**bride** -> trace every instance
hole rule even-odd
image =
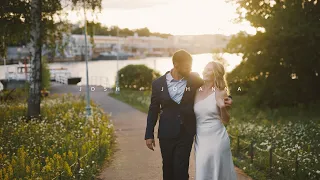
[[[227,97],[227,84],[225,78],[225,70],[222,64],[213,60],[207,64],[203,72],[203,79],[205,83],[197,91],[195,96],[194,111],[196,116],[197,126],[196,124],[197,131],[195,139],[195,143],[196,175],[196,180],[236,180],[237,178],[232,159],[232,156],[230,148],[230,140],[224,124],[229,122],[230,117],[223,100]]]

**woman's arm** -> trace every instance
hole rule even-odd
[[[216,95],[217,100],[217,104],[220,110],[221,121],[224,123],[228,123],[230,119],[230,116],[228,112],[228,105],[226,105],[224,98],[228,97],[227,93],[225,93],[227,92],[223,90],[220,90],[216,91],[217,95],[216,93],[217,97]]]

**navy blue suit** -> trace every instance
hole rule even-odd
[[[150,105],[147,120],[147,124],[145,136],[145,139],[154,139],[154,129],[160,113],[158,135],[163,163],[163,180],[188,180],[189,178],[188,170],[189,166],[189,159],[195,133],[196,133],[196,119],[193,108],[196,90],[203,84],[203,81],[197,73],[190,73],[189,77],[186,77],[187,81],[187,85],[180,104],[178,104],[172,100],[169,94],[165,75],[171,71],[167,71],[164,75],[153,81],[152,86],[151,104]]]
[[[150,103],[148,114],[146,131],[145,135],[145,139],[154,139],[154,128],[158,118],[158,114],[160,114],[159,126],[158,133],[158,138],[174,138],[178,136],[180,129],[180,119],[183,123],[185,125],[186,129],[190,135],[195,135],[196,125],[196,121],[194,111],[193,109],[195,93],[197,89],[203,84],[203,81],[197,73],[192,72],[187,79],[186,89],[183,96],[180,104],[178,104],[172,100],[169,94],[167,85],[166,80],[166,74],[171,71],[167,71],[164,75],[153,81],[152,86],[151,105]]]

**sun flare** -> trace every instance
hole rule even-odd
[[[88,11],[88,20],[94,20],[108,26],[116,25],[122,28],[127,28],[131,29],[147,27],[154,32],[169,33],[175,35],[187,35],[210,34],[223,34],[227,35],[234,34],[242,30],[246,31],[249,33],[255,33],[255,30],[246,22],[240,24],[236,24],[232,21],[237,17],[235,6],[227,3],[223,0],[167,0],[163,0],[167,3],[155,4],[149,7],[129,9],[113,8],[103,7],[102,12],[93,14]],[[76,12],[72,11],[67,13],[69,14],[68,19],[72,22],[84,21],[82,12]]]

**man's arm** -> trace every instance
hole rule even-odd
[[[156,124],[158,117],[158,115],[160,111],[160,103],[157,96],[157,86],[155,85],[155,81],[154,83],[153,81],[152,86],[151,102],[150,104],[147,119],[147,123],[145,135],[145,140],[150,139],[154,139],[154,128]]]
[[[233,96],[229,95],[227,96],[229,97],[224,100],[225,104],[227,110],[231,109],[232,103],[233,102],[232,97]]]
[[[203,80],[197,72],[191,72],[192,76],[193,74],[194,80],[193,81],[196,87],[198,88],[202,86],[204,82]]]

